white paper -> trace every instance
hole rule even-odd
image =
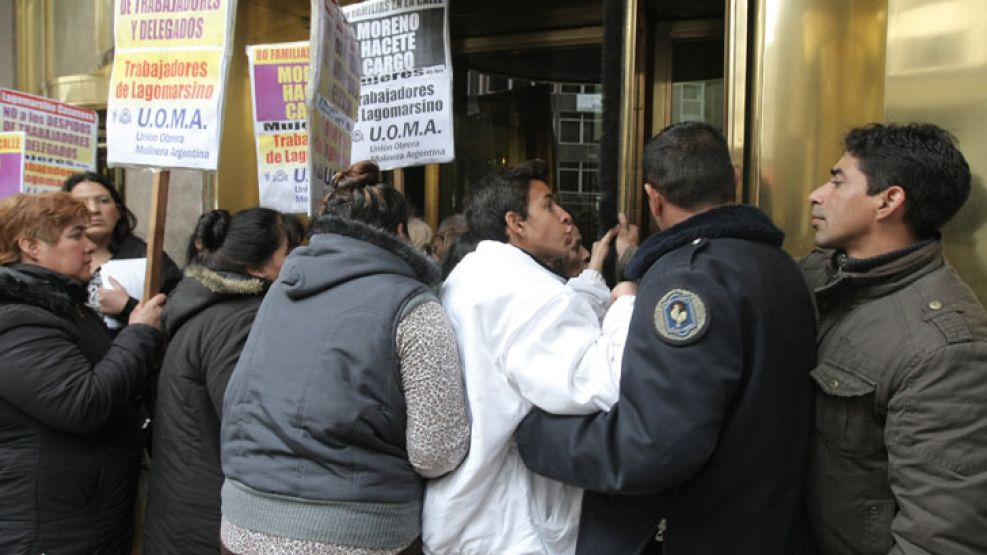
[[[140,299],[143,295],[147,258],[137,258],[135,259],[116,259],[105,262],[101,267],[100,272],[101,284],[103,288],[115,288],[108,278],[113,277],[127,292],[130,297]],[[116,329],[123,327],[124,323],[110,316],[104,316],[104,320],[110,329]]]

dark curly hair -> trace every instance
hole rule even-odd
[[[112,232],[109,248],[111,253],[116,253],[126,238],[132,234],[137,222],[136,217],[126,206],[120,194],[112,182],[106,177],[101,174],[93,172],[81,172],[69,176],[64,182],[61,190],[70,193],[79,184],[83,182],[92,182],[100,185],[107,190],[117,209],[119,218]]]
[[[347,170],[338,172],[333,176],[329,191],[322,200],[322,216],[332,216],[356,220],[395,235],[399,224],[407,229],[409,214],[409,207],[403,195],[389,184],[380,181],[380,168],[372,161],[360,161],[350,166]]]
[[[906,195],[904,220],[918,239],[926,239],[936,236],[940,228],[956,214],[970,194],[971,176],[968,164],[961,152],[956,148],[955,139],[948,131],[931,124],[913,123],[905,125],[873,124],[853,129],[843,139],[845,151],[857,159],[860,169],[867,177],[869,195],[874,195],[893,185],[902,186]]]

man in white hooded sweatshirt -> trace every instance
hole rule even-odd
[[[549,266],[570,250],[574,240],[571,216],[552,198],[545,162],[535,160],[491,174],[475,186],[465,217],[479,245],[455,267],[441,289],[441,299],[457,334],[472,424],[470,452],[458,470],[427,484],[423,513],[423,538],[425,553],[438,555],[541,554],[570,555],[575,549],[582,490],[530,473],[520,458],[512,436],[517,425],[534,406],[555,414],[586,414],[608,409],[618,398],[620,361],[633,303],[633,288],[623,283],[615,289],[616,300],[602,323],[586,295],[567,285]]]

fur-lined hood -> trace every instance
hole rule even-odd
[[[84,306],[86,295],[85,286],[59,273],[40,266],[24,264],[16,264],[9,266],[0,266],[0,304],[25,304],[39,307],[60,316],[68,315],[72,310]]]
[[[193,265],[186,268],[185,277],[170,295],[162,314],[162,325],[166,333],[171,336],[185,323],[204,310],[214,305],[234,298],[245,297],[262,297],[271,283],[263,279],[247,275],[229,272],[218,272],[199,265]]]
[[[289,298],[303,298],[357,278],[377,274],[393,274],[404,275],[433,287],[441,280],[441,273],[438,267],[419,250],[395,236],[358,221],[331,216],[322,216],[312,226],[312,237],[308,246],[296,249],[287,259],[277,283],[284,288]]]

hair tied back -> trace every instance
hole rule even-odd
[[[202,236],[202,248],[208,252],[213,252],[220,248],[225,241],[229,227],[231,216],[230,212],[224,209],[215,209],[203,215]]]

